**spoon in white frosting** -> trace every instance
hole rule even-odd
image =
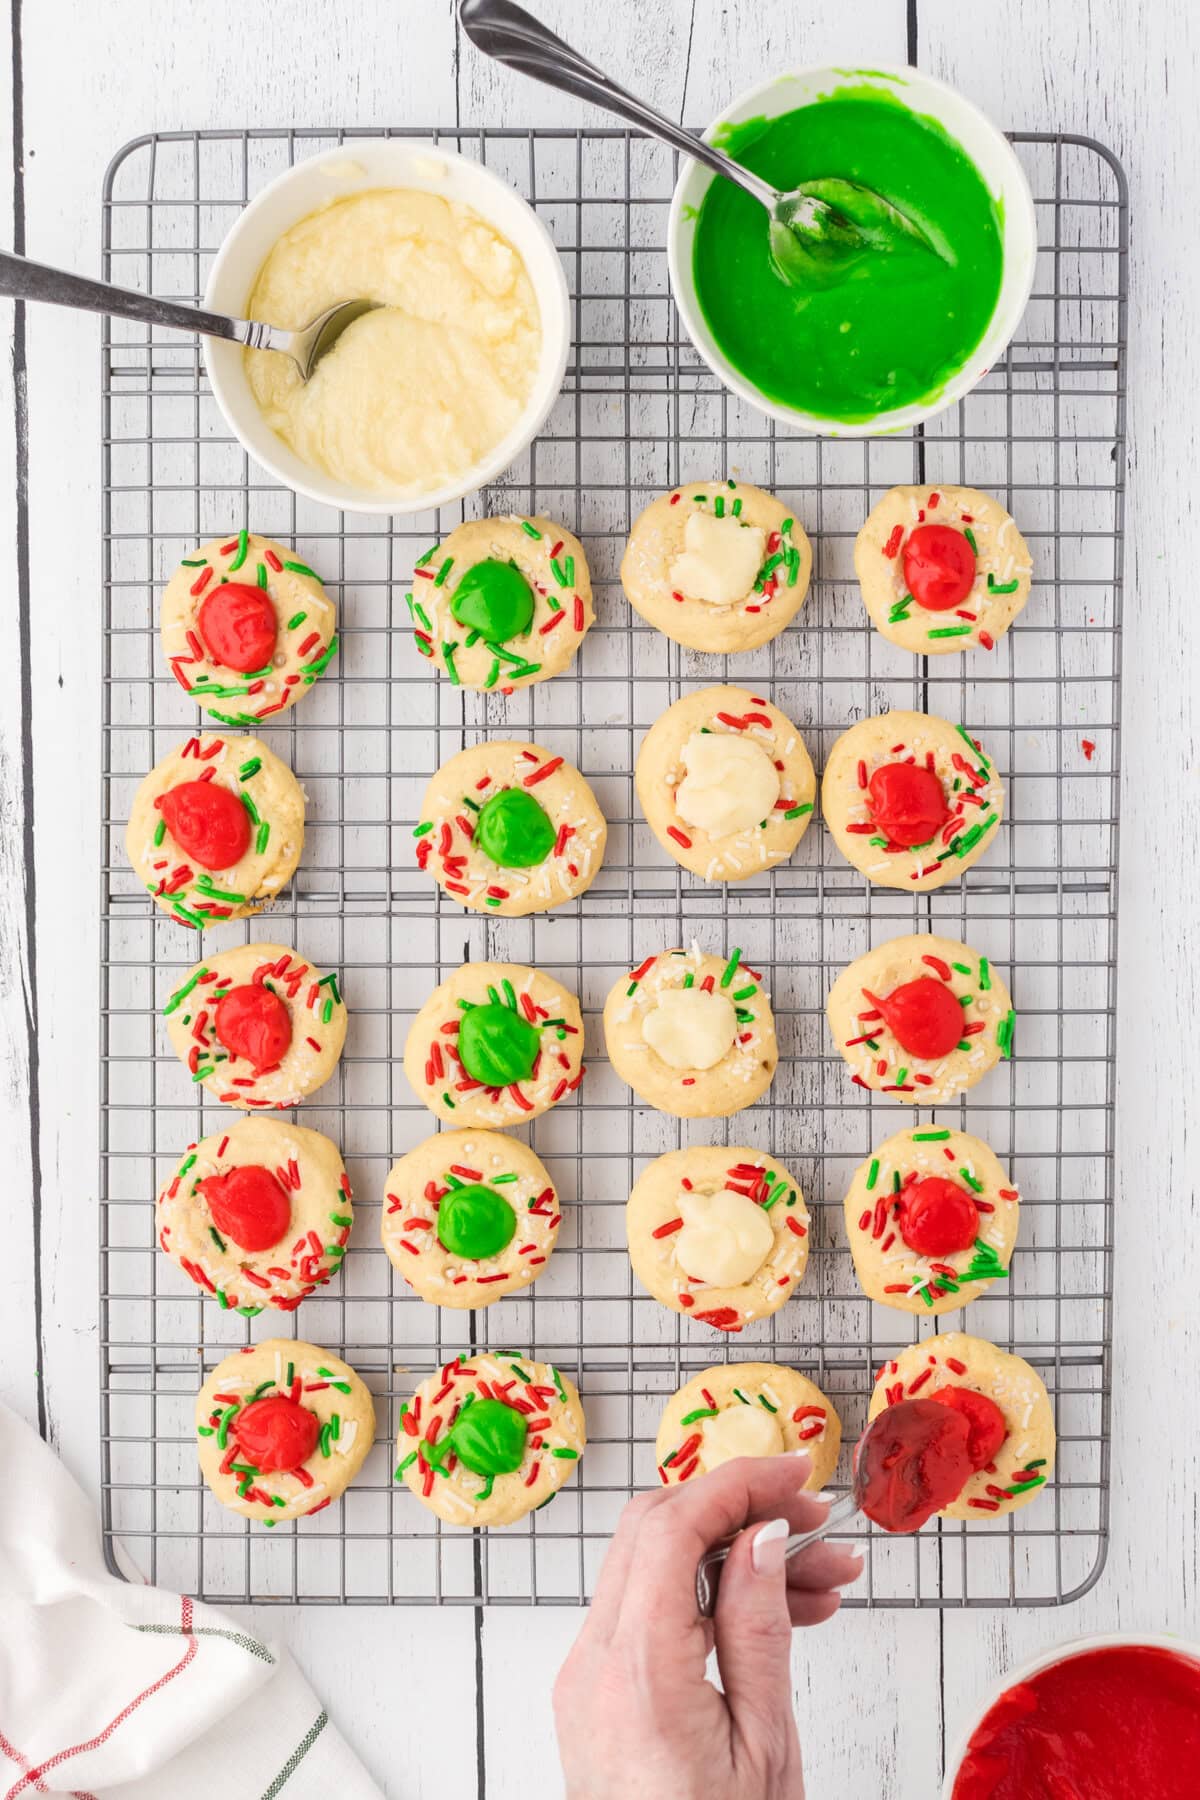
[[[42,264],[8,252],[0,252],[0,296],[71,307],[126,319],[149,326],[188,331],[237,343],[252,349],[275,351],[291,357],[305,383],[349,326],[379,303],[362,299],[344,300],[318,314],[309,324],[295,331],[260,322],[238,319],[176,301],[169,301]]]

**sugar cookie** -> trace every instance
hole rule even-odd
[[[224,539],[213,539],[184,559],[167,584],[162,600],[161,628],[164,653],[178,683],[208,714],[228,725],[252,727],[292,706],[325,671],[338,649],[335,608],[316,574],[283,546],[244,529]]]
[[[661,1304],[720,1330],[737,1332],[747,1323],[776,1312],[803,1278],[809,1250],[809,1217],[799,1185],[784,1166],[762,1152],[746,1148],[694,1146],[664,1154],[648,1165],[635,1183],[627,1203],[626,1224],[631,1261],[637,1278]]]
[[[570,763],[535,744],[491,740],[459,752],[440,768],[426,790],[416,831],[418,864],[467,909],[515,917],[550,909],[586,891],[600,869],[606,842],[607,826],[587,781]]]
[[[977,1337],[953,1331],[906,1347],[877,1372],[868,1415],[873,1420],[886,1406],[909,1397],[933,1398],[965,1412],[972,1429],[971,1442],[976,1468],[954,1503],[938,1516],[960,1519],[980,1519],[1017,1510],[1035,1496],[1050,1478],[1055,1456],[1056,1436],[1052,1406],[1040,1376],[1025,1360]],[[981,1405],[970,1398],[946,1399],[948,1393],[983,1396],[989,1404]]]
[[[582,1403],[574,1384],[554,1367],[510,1352],[460,1353],[459,1357],[420,1384],[411,1401],[402,1406],[397,1445],[400,1460],[394,1474],[442,1521],[471,1528],[508,1525],[549,1502],[573,1473],[587,1441]]]
[[[740,950],[726,960],[702,953],[694,943],[690,950],[673,949],[646,958],[636,970],[619,978],[606,1000],[603,1021],[607,1051],[614,1070],[648,1104],[677,1117],[724,1117],[752,1104],[771,1084],[778,1061],[773,1015],[760,976],[740,964]]]
[[[423,1299],[444,1307],[477,1308],[490,1305],[511,1290],[527,1287],[545,1268],[557,1236],[561,1213],[555,1188],[541,1160],[519,1139],[487,1130],[455,1130],[431,1136],[394,1164],[387,1178],[381,1228],[383,1247],[400,1275]]]
[[[888,640],[919,655],[948,654],[979,645],[990,651],[1028,600],[1032,570],[1031,552],[1012,519],[992,497],[969,487],[898,486],[882,496],[857,535],[854,561],[864,603],[876,628]]]
[[[253,1317],[266,1306],[289,1312],[340,1268],[353,1221],[351,1189],[340,1154],[332,1142],[321,1133],[261,1116],[240,1121],[190,1146],[157,1197],[156,1229],[159,1246],[200,1288],[216,1297],[222,1306]]]
[[[436,989],[412,1021],[405,1046],[404,1069],[416,1095],[441,1119],[460,1128],[514,1125],[542,1114],[578,1088],[582,1079],[583,1031],[578,999],[551,977],[527,966],[496,963],[466,963]]]
[[[298,863],[304,842],[304,793],[290,769],[257,738],[204,734],[189,738],[153,768],[135,793],[126,832],[126,848],[131,864],[159,907],[183,924],[201,930],[213,921],[240,918],[260,911],[289,880]]]
[[[811,546],[800,522],[780,501],[754,486],[729,480],[689,482],[653,500],[636,519],[621,564],[621,582],[631,606],[647,621],[676,642],[696,650],[717,654],[752,650],[778,635],[797,613],[807,594],[812,564]]]
[[[859,1086],[896,1095],[902,1102],[934,1106],[972,1086],[1002,1058],[1011,1058],[1015,1017],[1008,991],[987,960],[957,941],[922,933],[896,938],[857,958],[839,974],[827,998],[827,1016],[833,1037]]]
[[[215,1498],[235,1512],[270,1526],[322,1510],[339,1497],[360,1469],[374,1440],[375,1416],[373,1398],[358,1375],[339,1358],[311,1343],[274,1337],[226,1357],[208,1376],[197,1397],[195,1415],[200,1469]]]
[[[772,703],[744,688],[714,687],[682,697],[665,712],[645,736],[637,757],[635,776],[639,802],[660,846],[682,866],[708,881],[740,881],[791,856],[808,826],[814,810],[816,784],[812,763],[800,733]]]
[[[889,1137],[856,1169],[844,1201],[846,1230],[858,1278],[868,1298],[905,1312],[939,1314],[964,1306],[1007,1275],[1018,1228],[1020,1194],[988,1146],[976,1137],[943,1126],[917,1125]]]
[[[506,691],[549,679],[570,664],[594,618],[588,562],[579,540],[564,527],[542,516],[505,515],[464,522],[417,560],[408,601],[418,650],[446,673],[454,684],[474,689]]]
[[[841,1423],[835,1408],[815,1383],[793,1368],[765,1362],[732,1362],[707,1368],[687,1381],[666,1404],[657,1434],[655,1455],[663,1485],[676,1485],[738,1456],[762,1456],[804,1450],[812,1461],[804,1489],[820,1492],[834,1473],[840,1449]]]
[[[163,1008],[171,1045],[194,1079],[223,1102],[243,1109],[288,1108],[324,1084],[336,1067],[346,1037],[347,1013],[335,973],[322,973],[295,952],[277,944],[253,943],[214,954],[192,968]]]
[[[864,719],[839,736],[830,753],[822,780],[822,813],[841,853],[874,884],[926,892],[958,878],[988,849],[999,827],[1003,809],[1003,787],[992,763],[976,740],[963,729],[927,714],[898,711]]]

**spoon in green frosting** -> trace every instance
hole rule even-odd
[[[658,113],[621,87],[511,0],[460,0],[459,15],[465,34],[485,54],[560,91],[600,106],[748,192],[768,211],[772,259],[781,278],[798,287],[827,286],[843,279],[865,255],[886,253],[905,243],[937,254],[922,229],[883,196],[860,184],[839,178],[810,181],[791,191],[779,191],[724,153]]]

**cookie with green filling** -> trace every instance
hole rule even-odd
[[[422,1382],[401,1408],[395,1474],[426,1507],[446,1523],[471,1528],[509,1525],[550,1501],[574,1473],[587,1442],[583,1407],[575,1384],[555,1365],[537,1362],[513,1350],[460,1355]]]
[[[451,896],[470,910],[516,917],[547,910],[585,892],[600,869],[607,837],[607,825],[587,781],[567,760],[540,745],[515,742],[488,742],[460,751],[438,770],[426,790],[415,832],[417,861]]]
[[[492,1304],[511,1290],[527,1287],[546,1268],[562,1220],[557,1194],[547,1170],[535,1153],[515,1137],[488,1130],[453,1130],[431,1136],[396,1162],[387,1176],[381,1227],[383,1246],[401,1277],[424,1299],[439,1306],[472,1309]]]
[[[583,1026],[577,997],[546,973],[520,964],[466,962],[436,989],[417,1013],[409,1029],[404,1056],[405,1073],[415,1093],[436,1116],[457,1127],[505,1127],[525,1123],[568,1098],[578,1089],[583,1073]]]
[[[418,557],[407,598],[417,651],[444,673],[453,684],[477,690],[505,692],[544,681],[568,667],[594,620],[590,576],[586,556],[578,539],[563,526],[542,516],[501,515],[462,523]]]

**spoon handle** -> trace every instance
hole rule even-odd
[[[831,1503],[826,1518],[816,1527],[808,1532],[789,1536],[785,1549],[785,1558],[789,1560],[855,1517],[860,1509],[852,1491],[846,1493]],[[698,1562],[696,1576],[696,1597],[699,1614],[703,1618],[711,1618],[715,1611],[721,1570],[732,1546],[731,1542],[711,1547]]]
[[[169,301],[41,264],[9,252],[0,252],[0,296],[66,306],[128,319],[139,323],[197,332],[260,348],[284,348],[291,334],[267,325],[234,319],[182,303]]]
[[[460,0],[459,15],[463,30],[477,48],[500,63],[619,116],[639,130],[740,185],[769,207],[775,203],[775,190],[717,150],[626,91],[512,0]]]

